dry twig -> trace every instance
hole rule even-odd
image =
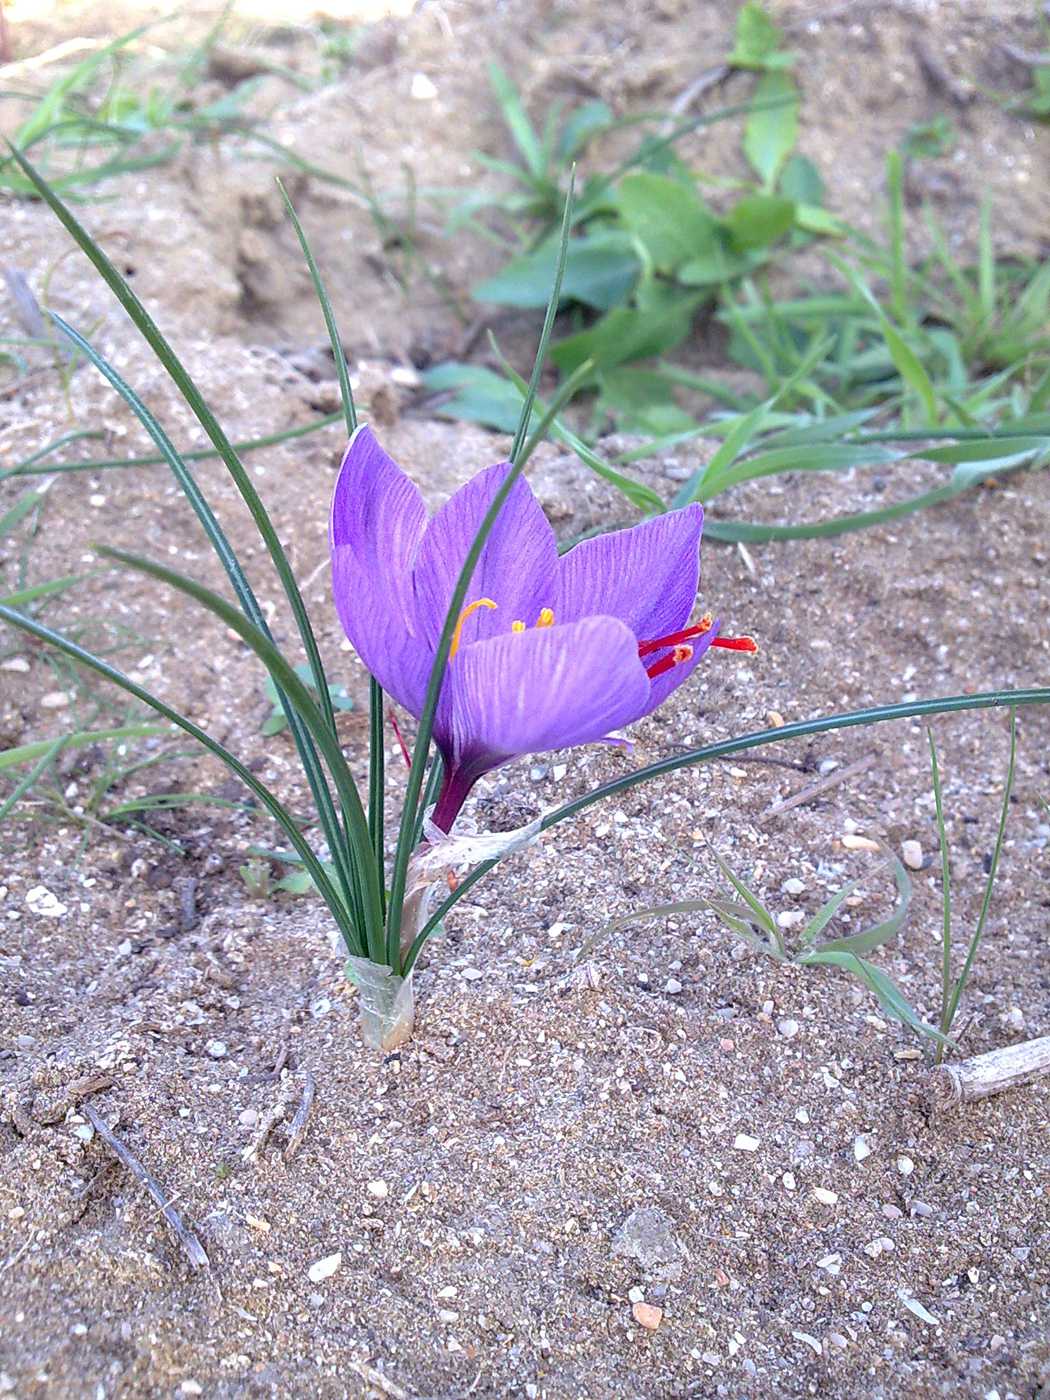
[[[305,1136],[316,1092],[316,1080],[310,1071],[304,1071],[304,1086],[301,1100],[289,1127],[289,1138],[282,1157],[285,1162],[291,1161],[297,1153]]]
[[[349,1367],[367,1384],[393,1400],[413,1400],[408,1392],[388,1377],[364,1361],[352,1357],[349,1362]]]
[[[102,1140],[127,1170],[142,1184],[160,1209],[161,1213],[187,1257],[191,1268],[195,1270],[209,1267],[209,1259],[196,1234],[183,1222],[182,1218],[171,1204],[171,1197],[151,1175],[143,1164],[131,1151],[123,1141],[116,1136],[97,1112],[90,1105],[84,1104],[83,1113]]]
[[[986,1052],[957,1063],[942,1064],[933,1071],[930,1082],[930,1094],[935,1108],[943,1108],[972,1102],[1028,1083],[1036,1079],[1050,1074],[1050,1036]]]
[[[781,802],[774,804],[761,814],[758,820],[761,825],[775,818],[794,808],[809,802],[841,783],[867,770],[876,760],[878,756],[874,750],[852,763],[821,778]]]

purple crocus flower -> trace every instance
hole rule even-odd
[[[688,626],[698,586],[703,507],[693,504],[627,529],[585,541],[559,558],[552,529],[525,479],[518,477],[481,552],[454,636],[434,723],[434,738],[444,760],[444,782],[433,817],[438,828],[449,831],[471,787],[483,774],[521,755],[594,742],[650,713],[687,679],[711,644],[754,650],[751,639],[721,639],[710,616]],[[422,710],[430,672],[456,581],[479,526],[511,467],[506,461],[478,473],[430,519],[419,490],[379,445],[369,427],[356,431],[342,461],[332,507],[330,537],[335,602],[344,630],[367,668],[386,691],[417,719]]]

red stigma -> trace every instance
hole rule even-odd
[[[754,639],[749,636],[731,637],[718,636],[712,641],[711,646],[742,652],[757,653],[759,649]]]
[[[653,679],[665,674],[677,665],[689,660],[693,655],[694,649],[687,645],[674,646],[673,651],[646,669],[647,676]],[[691,635],[697,635],[694,629]]]
[[[658,650],[678,645],[708,632],[713,624],[713,617],[709,614],[701,618],[698,623],[676,632],[655,639],[640,642],[638,646],[638,653],[640,657],[644,657]]]

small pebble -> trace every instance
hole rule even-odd
[[[21,656],[15,656],[7,659],[0,663],[0,670],[19,673],[28,673],[30,669],[30,665],[27,659]]]
[[[196,1380],[190,1379],[184,1379],[179,1388],[181,1394],[188,1396],[201,1396],[203,1393],[203,1387]]]
[[[239,1117],[239,1122],[246,1127],[251,1127],[255,1126],[258,1120],[258,1114],[256,1110],[248,1108],[240,1112]]]
[[[880,848],[878,843],[870,838],[854,834],[846,833],[841,838],[842,845],[847,849],[853,851],[878,851]]]
[[[220,1059],[225,1057],[228,1052],[228,1048],[225,1042],[217,1039],[212,1039],[207,1042],[205,1046],[205,1051],[208,1056],[214,1059]]]
[[[914,1171],[914,1162],[908,1157],[903,1155],[897,1158],[896,1164],[899,1172],[904,1176],[908,1176]]]
[[[778,710],[771,710],[767,712],[767,722],[770,727],[775,728],[779,728],[784,726],[785,722],[784,716]]]
[[[683,984],[675,978],[668,978],[664,988],[665,992],[672,995],[680,993],[683,989]]]
[[[758,1138],[745,1134],[738,1134],[735,1139],[733,1145],[734,1149],[741,1151],[754,1152],[758,1150],[761,1142]]]
[[[637,1303],[644,1302],[645,1298],[645,1292],[641,1287],[635,1286],[628,1290],[628,1299],[633,1303]]]
[[[836,1204],[838,1200],[838,1194],[830,1189],[819,1187],[813,1188],[813,1194],[816,1200],[822,1204],[830,1206]]]
[[[41,885],[32,888],[27,893],[25,899],[27,908],[36,915],[49,918],[62,918],[67,912],[67,907],[46,887]]]
[[[635,1302],[632,1307],[632,1314],[636,1322],[645,1329],[655,1331],[660,1325],[663,1315],[663,1309],[644,1302]]]
[[[70,703],[70,697],[68,693],[63,691],[49,692],[42,696],[39,703],[42,708],[51,710],[58,709],[62,709],[68,707]]]
[[[864,1160],[871,1155],[872,1149],[864,1137],[859,1135],[854,1139],[853,1150],[855,1159],[858,1163]]]
[[[933,1216],[934,1212],[933,1208],[925,1202],[918,1200],[912,1200],[910,1207],[910,1212],[913,1216],[917,1216],[923,1218],[928,1218]]]
[[[796,911],[784,911],[778,914],[776,921],[779,928],[784,929],[789,929],[797,926],[803,922],[806,916],[804,911],[798,910]]]
[[[796,877],[792,877],[783,882],[781,888],[783,892],[792,895],[799,895],[805,892],[806,886],[804,882]]]
[[[366,1187],[368,1194],[377,1199],[386,1199],[389,1193],[389,1189],[387,1183],[381,1179],[377,1179],[368,1182]]]
[[[313,1283],[319,1283],[331,1277],[339,1270],[342,1260],[341,1251],[319,1259],[308,1268],[308,1280]]]
[[[467,968],[462,971],[461,975],[464,980],[471,981],[479,980],[483,977],[483,973],[479,970],[475,968]]]
[[[789,1039],[794,1038],[798,1033],[800,1029],[800,1025],[798,1021],[791,1018],[783,1018],[777,1021],[777,1029],[779,1034],[783,1037]]]
[[[797,1187],[796,1179],[793,1173],[788,1171],[783,1173],[782,1178],[782,1182],[785,1188],[790,1191],[794,1191]]]
[[[413,74],[410,85],[410,96],[416,101],[430,101],[437,97],[439,91],[428,76],[420,72]]]
[[[902,1218],[903,1213],[900,1208],[892,1203],[882,1203],[881,1212],[886,1219],[897,1219]]]
[[[913,870],[921,870],[923,862],[923,853],[921,845],[917,840],[912,839],[901,842],[901,854],[903,862],[907,867]]]

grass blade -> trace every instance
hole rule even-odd
[[[990,866],[978,921],[961,972],[955,982],[947,1009],[945,1033],[950,1030],[982,939],[993,891],[1004,840],[1014,782],[1017,744],[1016,737],[1016,711],[1012,710],[1011,715],[1009,763],[996,841]]]
[[[872,707],[784,725],[735,737],[657,761],[608,782],[576,798],[542,817],[539,830],[546,831],[602,800],[619,795],[635,786],[670,774],[682,768],[691,767],[767,745],[860,726],[965,711],[1050,704],[1050,686],[1019,690],[986,692],[973,695],[961,695]],[[409,970],[430,933],[481,878],[499,863],[500,855],[481,863],[464,877],[419,934],[405,963]]]
[[[112,547],[102,547],[100,553],[170,585],[200,603],[238,634],[262,661],[278,688],[288,696],[293,710],[302,720],[325,759],[340,798],[353,823],[348,834],[359,853],[354,869],[361,881],[365,928],[372,946],[381,947],[382,923],[380,883],[371,848],[367,822],[356,787],[336,736],[328,727],[309,690],[267,634],[246,618],[242,611],[217,594],[195,581],[151,560]]]
[[[264,785],[228,750],[190,720],[132,681],[122,673],[69,639],[28,617],[0,604],[0,619],[50,645],[124,690],[190,735],[222,761],[259,800],[278,824],[315,881],[351,952],[361,952],[359,938],[340,895],[328,879],[312,849],[302,836],[294,817]]]
[[[84,337],[56,314],[52,318],[62,333],[95,366],[133,411],[160,451],[163,459],[170,467],[223,567],[245,616],[269,638],[270,629],[234,550],[196,480],[159,422],[133,389]],[[327,781],[314,745],[298,714],[278,688],[277,699],[285,713],[340,879],[347,903],[356,910],[356,887]],[[331,711],[330,695],[326,685],[322,704],[326,722]],[[334,715],[330,727],[335,732]]]

